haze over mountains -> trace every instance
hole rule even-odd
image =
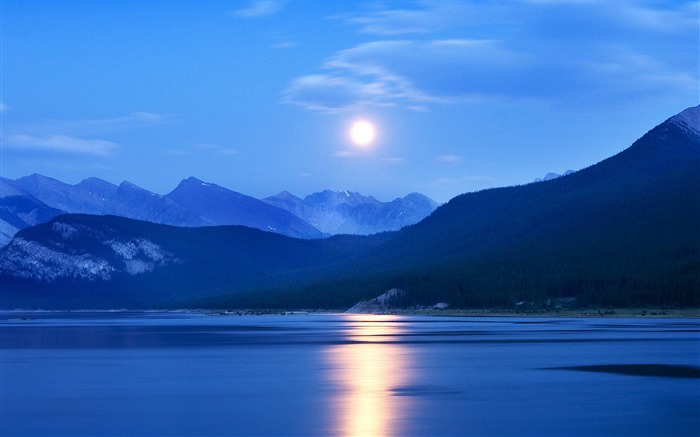
[[[543,302],[559,298],[573,299],[580,305],[667,305],[700,306],[700,107],[694,107],[666,120],[617,155],[572,174],[539,183],[466,193],[451,200],[420,222],[397,231],[368,236],[336,236],[324,239],[297,239],[240,226],[179,228],[111,216],[65,215],[21,231],[0,253],[3,308],[270,307],[347,309],[361,299],[373,298],[394,287],[403,290],[403,305],[448,303],[456,307],[510,306],[517,302]],[[274,200],[313,214],[313,202],[281,194]]]
[[[314,200],[303,209],[294,207],[286,208],[284,202],[279,201],[282,194],[261,200],[191,177],[183,181],[168,195],[158,195],[125,181],[118,186],[94,177],[72,185],[37,174],[15,180],[0,178],[0,208],[2,215],[0,222],[0,246],[6,245],[18,230],[44,222],[60,214],[75,213],[118,216],[164,224],[189,227],[227,225],[241,225],[299,238],[319,238],[338,233],[369,234],[392,230],[420,221],[436,208],[437,204],[425,196],[415,193],[391,202],[383,202],[356,193],[347,197],[345,192],[326,191],[305,198]],[[288,197],[298,199],[301,206],[304,202],[287,192]],[[300,217],[298,212],[307,214]]]

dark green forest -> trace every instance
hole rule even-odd
[[[374,297],[391,288],[405,289],[404,305],[409,306],[449,302],[454,308],[509,307],[523,301],[541,303],[553,298],[575,298],[578,306],[700,306],[700,140],[674,125],[664,122],[625,151],[594,166],[557,180],[466,194],[455,198],[421,223],[403,230],[374,249],[363,254],[346,268],[339,267],[322,278],[305,278],[292,286],[271,288],[263,292],[235,294],[207,301],[214,306],[319,307],[347,307],[362,299]]]

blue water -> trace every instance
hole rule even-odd
[[[193,313],[0,313],[0,436],[213,436],[217,435],[430,436],[700,436],[700,319],[587,319],[459,318],[307,314],[278,316],[215,316]]]

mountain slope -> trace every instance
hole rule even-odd
[[[63,213],[63,211],[52,208],[19,188],[11,181],[4,178],[0,178],[0,248],[9,243],[14,235],[20,230],[30,226],[45,222],[58,215]]]
[[[393,231],[418,222],[433,212],[438,204],[420,193],[412,193],[402,198],[398,198],[390,202],[381,202],[371,196],[365,196],[355,192],[325,190],[321,192],[314,193],[301,199],[287,192],[263,199],[270,204],[286,210],[294,214],[323,232],[329,234],[345,234],[368,235],[380,232]]]
[[[179,187],[167,196],[155,194],[127,181],[123,182],[118,186],[97,178],[87,178],[74,186],[36,173],[8,183],[51,208],[67,213],[106,215],[113,215],[162,224],[191,227],[221,225],[243,225],[302,238],[319,238],[325,235],[287,211],[275,208],[259,200],[210,184],[192,178],[182,181]],[[9,239],[19,228],[6,227]]]
[[[211,183],[207,183],[192,177],[180,182],[178,187],[165,197],[171,200],[204,218],[214,225],[241,225],[301,238],[321,238],[323,234],[307,223],[285,210],[275,207],[255,198],[235,192]]]
[[[661,293],[664,287],[667,294],[692,292],[691,300],[699,304],[700,284],[697,273],[700,269],[700,133],[679,123],[689,115],[695,120],[698,108],[691,108],[659,125],[622,152],[598,164],[562,178],[524,186],[490,190],[458,196],[420,223],[401,232],[399,236],[386,244],[371,262],[383,265],[387,269],[409,269],[415,277],[417,268],[424,270],[426,288],[434,287],[430,282],[454,288],[461,298],[469,300],[468,294],[488,290],[490,294],[510,294],[513,299],[541,298],[550,293],[581,296],[585,287],[593,294],[622,289],[630,293]],[[449,286],[436,278],[446,271],[457,278]],[[387,258],[383,253],[402,253],[401,258]],[[399,285],[410,288],[409,280],[404,278]]]
[[[125,180],[120,185],[105,207],[103,213],[163,224],[178,226],[201,226],[211,224],[195,212],[179,204],[166,196],[158,195]]]
[[[591,167],[555,180],[522,186],[494,189],[458,196],[418,224],[405,228],[377,247],[348,263],[347,273],[319,271],[313,284],[295,286],[279,292],[278,302],[301,300],[313,305],[313,295],[323,289],[334,288],[339,299],[346,295],[373,297],[385,290],[396,287],[406,290],[405,304],[431,304],[438,301],[449,302],[455,306],[502,306],[525,300],[542,301],[554,297],[576,297],[580,304],[615,305],[700,305],[700,137],[697,127],[684,121],[700,119],[697,107],[687,110],[654,128],[623,152]],[[220,302],[254,304],[261,300],[243,300],[239,297]]]
[[[156,223],[184,226],[199,226],[210,224],[195,213],[180,206],[165,197],[151,192],[126,181],[117,186],[106,181],[96,178],[88,178],[75,185],[66,184],[58,180],[37,174],[15,180],[14,184],[51,207],[70,213],[93,214],[108,214],[150,221]]]
[[[645,220],[658,214],[675,213],[674,207],[683,207],[692,218],[700,205],[692,194],[696,193],[700,177],[693,177],[692,171],[700,161],[700,136],[696,133],[684,132],[675,122],[673,117],[650,131],[621,153],[583,170],[554,180],[520,186],[486,190],[480,192],[464,194],[453,199],[421,223],[408,229],[398,241],[430,240],[433,247],[423,254],[431,258],[451,255],[457,249],[473,250],[541,238],[551,238],[550,232],[570,232],[575,236],[581,230],[617,219],[616,214],[628,214],[630,219]],[[670,202],[671,211],[661,211],[661,204],[672,198],[677,204]],[[643,209],[647,216],[633,208]],[[635,202],[644,202],[638,208]],[[677,186],[666,186],[675,182]]]
[[[100,191],[96,192],[91,191],[89,182],[73,185],[67,184],[52,178],[36,174],[16,179],[13,184],[51,207],[64,211],[91,214],[102,214],[109,199],[117,190],[116,186],[105,181],[99,180],[100,184],[104,184]]]
[[[11,186],[53,209],[67,213],[78,214],[113,215],[163,224],[191,227],[225,225],[241,225],[300,238],[320,238],[337,233],[358,234],[369,234],[397,229],[419,221],[433,211],[437,205],[425,196],[415,193],[388,203],[382,203],[370,196],[363,196],[358,193],[336,192],[326,191],[308,196],[303,200],[285,192],[262,201],[192,177],[184,180],[170,193],[164,196],[153,193],[127,181],[123,182],[118,186],[94,177],[86,179],[77,184],[72,185],[38,174],[33,174],[13,181],[5,180],[7,186]],[[6,224],[3,228],[4,236],[0,243],[0,247],[4,246],[19,228]]]
[[[404,290],[403,303],[407,305],[448,302],[454,306],[505,306],[521,301],[545,302],[549,298],[574,297],[580,305],[700,305],[700,131],[692,124],[699,108],[691,108],[657,126],[621,153],[574,174],[544,182],[465,194],[452,199],[423,221],[398,231],[366,237],[335,237],[323,240],[299,240],[239,227],[178,229],[111,217],[62,216],[49,223],[24,230],[0,254],[0,272],[4,286],[2,306],[60,305],[69,307],[102,306],[200,306],[223,307],[260,306],[341,308],[396,287]],[[71,266],[93,266],[76,275],[68,266],[57,270],[63,275],[46,282],[46,274],[55,270],[52,262],[66,255]],[[110,278],[88,274],[105,265],[113,267]],[[150,259],[146,249],[159,246]]]
[[[258,287],[284,284],[311,266],[315,269],[329,266],[367,250],[371,245],[356,243],[357,237],[333,237],[326,239],[296,239],[243,226],[229,226],[188,228],[168,226],[114,216],[62,215],[46,223],[22,230],[0,254],[0,269],[3,286],[1,307],[79,308],[152,307],[180,306],[194,299],[236,290],[245,291]]]

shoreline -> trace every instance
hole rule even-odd
[[[537,309],[523,310],[497,309],[436,309],[432,308],[416,309],[388,309],[381,311],[355,312],[347,312],[343,310],[319,309],[303,309],[299,310],[279,309],[245,309],[211,310],[198,309],[190,311],[223,316],[258,315],[287,315],[330,314],[381,315],[414,316],[447,317],[506,317],[529,318],[680,318],[689,318],[700,319],[700,308],[643,308],[608,308],[604,309],[592,308],[576,308],[552,310]]]
[[[700,308],[608,308],[604,309],[592,308],[572,308],[570,309],[548,310],[541,309],[521,310],[493,309],[446,309],[402,310],[390,311],[382,314],[411,315],[423,315],[453,317],[521,317],[544,318],[700,318]]]
[[[538,318],[689,318],[700,319],[700,308],[654,308],[642,307],[640,308],[574,308],[553,310],[549,309],[533,309],[523,310],[490,308],[480,309],[439,309],[431,308],[387,309],[382,311],[354,312],[347,312],[343,310],[323,309],[217,309],[205,308],[155,309],[84,309],[54,310],[2,309],[0,313],[10,314],[15,313],[35,314],[48,313],[120,313],[126,312],[149,313],[184,313],[201,314],[211,316],[258,316],[273,315],[300,316],[312,314],[341,314],[374,315],[419,316],[444,317],[493,317]]]

